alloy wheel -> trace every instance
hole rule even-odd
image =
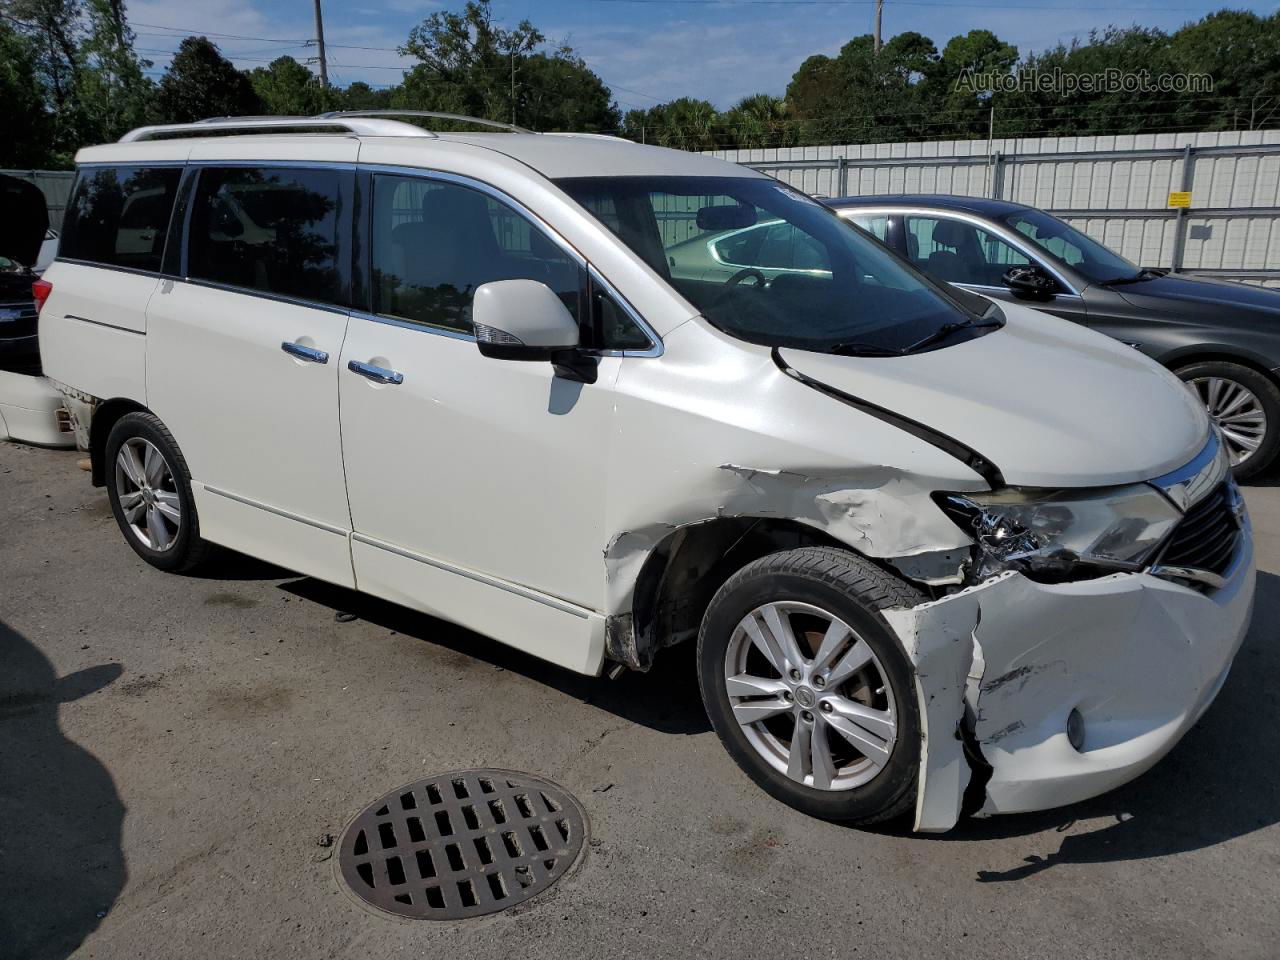
[[[172,468],[156,446],[142,437],[130,437],[120,448],[116,459],[114,473],[117,498],[126,523],[133,535],[145,546],[160,553],[169,550],[176,541],[181,528],[182,516],[181,505]]]
[[[848,790],[871,781],[889,763],[897,738],[897,713],[886,672],[869,644],[838,616],[813,605],[790,601],[765,604],[749,612],[736,627],[725,652],[725,681],[732,712],[749,743],[769,765],[797,783],[819,790]]]
[[[1260,399],[1244,385],[1236,381],[1219,377],[1199,377],[1187,381],[1187,386],[1205,406],[1211,417],[1220,429],[1226,443],[1232,466],[1239,466],[1253,456],[1265,439],[1268,427],[1266,414]]]

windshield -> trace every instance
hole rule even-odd
[[[1068,224],[1039,210],[1025,210],[1003,218],[1006,224],[1026,237],[1048,255],[1071,267],[1094,283],[1107,283],[1118,279],[1131,277],[1138,273],[1137,266]]]
[[[735,177],[599,177],[558,180],[557,184],[614,233],[721,330],[754,343],[812,350],[873,355],[936,347],[980,334],[991,324],[969,325],[995,307],[986,300],[928,280],[883,246],[816,201],[772,179]]]

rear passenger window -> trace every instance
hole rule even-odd
[[[351,219],[343,204],[343,179],[353,177],[350,172],[330,169],[204,168],[200,172],[192,207],[188,248],[187,277],[281,296],[338,304],[345,302],[344,239]]]
[[[580,315],[581,274],[579,265],[525,218],[505,204],[471,188],[420,178],[380,175],[374,179],[374,205],[371,256],[374,313],[458,332],[472,333],[471,307],[476,288],[486,282],[507,279],[534,279],[549,286],[577,319]]]
[[[854,216],[847,219],[882,242],[887,243],[888,227],[888,216],[883,215],[879,216]]]
[[[177,168],[124,166],[82,168],[66,212],[59,248],[60,257],[97,264],[154,272],[159,272],[164,244],[181,170]]]

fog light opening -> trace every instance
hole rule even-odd
[[[1078,752],[1083,752],[1084,739],[1085,735],[1083,716],[1078,709],[1073,708],[1068,715],[1066,729],[1068,739],[1072,747]]]

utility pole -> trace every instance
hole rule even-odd
[[[511,91],[511,104],[512,118],[511,122],[513,126],[517,125],[517,109],[515,87],[515,50],[513,46],[511,53],[511,71],[510,75]]]
[[[328,78],[322,15],[321,0],[314,0],[314,12],[320,84],[322,88],[328,88]]]
[[[874,53],[879,54],[882,44],[882,13],[884,0],[876,0],[874,20]]]

